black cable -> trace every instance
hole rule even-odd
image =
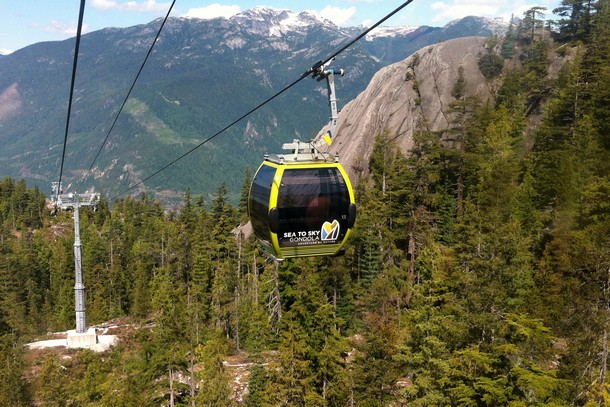
[[[308,75],[316,71],[321,67],[343,52],[365,36],[377,27],[400,11],[415,0],[408,0],[390,13],[373,25],[352,40],[325,60],[317,62],[313,67],[306,71],[305,75]]]
[[[105,138],[88,170],[80,181],[79,185],[84,181],[91,171],[95,163],[99,157],[101,153],[109,138],[109,137],[117,122],[119,117],[123,110],[142,72],[144,67],[148,60],[165,24],[168,19],[176,0],[173,0],[161,25],[152,43],[128,92],[119,110],[116,115],[114,120],[110,128],[107,133]]]
[[[62,179],[67,143],[70,120],[73,98],[75,84],[78,59],[82,27],[84,16],[85,0],[81,0],[80,7],[74,54],[73,66],[71,78],[71,84],[69,97],[67,117],[66,122],[62,155],[61,159],[60,170],[57,194],[61,193],[61,183]]]
[[[122,191],[110,199],[111,202],[142,184],[174,164],[216,137],[230,128],[274,99],[294,86],[299,82],[313,73],[317,72],[320,68],[350,47],[374,29],[397,13],[415,0],[408,0],[379,21],[349,42],[329,57],[314,64],[311,68],[306,71],[297,79],[272,96],[267,99],[219,131],[191,149],[142,180]]]
[[[294,86],[309,75],[306,73],[287,86],[252,109],[234,121],[200,143],[166,165],[160,169],[113,197],[110,201],[114,200],[120,196],[132,190],[143,183],[166,169],[199,148],[248,116],[285,92]]]

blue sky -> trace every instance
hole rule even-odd
[[[375,22],[402,4],[404,0],[354,0],[332,1],[317,0],[301,1],[249,0],[208,1],[198,0],[177,0],[171,15],[178,17],[212,18],[221,16],[228,17],[236,13],[258,6],[266,6],[297,11],[312,11],[342,26],[368,25]],[[0,52],[7,53],[37,42],[62,40],[75,36],[80,0],[19,0],[15,1],[4,1],[0,8]],[[509,18],[511,14],[522,16],[523,12],[533,6],[544,6],[548,8],[547,19],[552,16],[551,10],[559,4],[559,0],[415,0],[384,25],[422,25],[441,26],[454,19],[470,15]],[[87,0],[84,19],[84,33],[107,27],[123,27],[146,23],[167,13],[172,0]]]

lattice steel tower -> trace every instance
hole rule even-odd
[[[85,294],[85,286],[83,281],[80,231],[80,225],[79,208],[82,206],[96,206],[99,201],[99,194],[91,192],[82,194],[71,193],[67,194],[63,194],[60,185],[56,182],[52,182],[53,195],[51,199],[56,209],[68,210],[73,209],[74,227],[74,233],[75,237],[74,244],[75,274],[75,287],[74,285],[75,297],[76,333],[86,333],[88,328],[86,317]]]

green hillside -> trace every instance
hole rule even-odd
[[[273,24],[273,19],[280,19],[281,10],[262,10],[270,16],[247,12],[237,19],[197,20],[170,18],[137,82],[125,111],[113,123],[160,25],[160,20],[129,28],[109,28],[82,35],[65,163],[64,184],[83,189],[93,187],[113,198],[219,131],[292,82],[319,60],[323,60],[362,31],[361,27],[344,29],[313,19],[299,30],[289,31],[278,37],[268,35],[257,25]],[[74,44],[72,40],[34,44],[0,59],[0,94],[11,89],[7,104],[14,107],[10,114],[0,118],[0,175],[24,179],[46,191],[58,179],[64,138]],[[241,121],[213,141],[128,193],[135,196],[144,190],[170,204],[179,202],[181,192],[188,188],[209,198],[217,185],[226,181],[233,202],[237,201],[239,180],[246,166],[256,167],[266,151],[278,151],[281,144],[297,137],[309,140],[329,120],[324,83],[304,80],[254,114]],[[407,34],[358,42],[342,55],[337,64],[349,70],[348,75],[336,82],[339,102],[342,106],[364,89],[375,72],[382,67],[405,58],[421,46],[436,42],[441,38],[491,33],[482,19],[475,24],[455,25],[450,33],[430,27]]]
[[[51,218],[44,206],[44,193],[8,177],[0,185],[0,405],[99,406],[197,405],[202,406],[604,406],[609,404],[610,258],[610,0],[592,2],[564,1],[565,17],[551,33],[537,10],[533,10],[489,51],[502,57],[503,70],[488,70],[489,85],[497,86],[496,98],[488,103],[464,97],[462,77],[453,85],[453,101],[446,111],[451,123],[446,131],[433,133],[420,128],[410,154],[404,156],[384,131],[376,136],[375,149],[368,163],[369,173],[356,187],[359,216],[345,257],[289,260],[277,264],[262,255],[253,239],[235,235],[234,227],[245,219],[244,208],[231,206],[226,185],[216,185],[212,200],[184,192],[181,211],[170,211],[148,195],[117,200],[111,207],[103,200],[97,211],[81,210],[84,269],[89,323],[114,326],[120,342],[105,353],[59,348],[32,351],[23,344],[74,327],[73,233],[70,212]],[[556,80],[548,81],[547,70],[558,54],[569,57]],[[129,106],[134,122],[151,111],[147,104],[136,101]],[[167,147],[175,141],[170,131],[157,133]]]

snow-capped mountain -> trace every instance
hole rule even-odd
[[[318,61],[323,60],[362,32],[363,27],[341,27],[310,13],[256,7],[231,17],[208,20],[177,18],[169,19],[135,88],[104,148],[84,183],[113,194],[137,182],[222,128],[297,78]],[[0,172],[6,176],[25,178],[45,189],[57,173],[63,137],[74,42],[70,40],[35,44],[0,58]],[[294,138],[309,139],[328,121],[328,106],[324,83],[304,80],[261,110],[239,122],[213,141],[143,184],[141,188],[155,192],[166,199],[177,196],[188,187],[194,193],[210,193],[223,181],[241,179],[245,165],[255,167],[265,152],[278,150],[281,144]],[[82,38],[65,173],[66,185],[85,175],[120,106],[161,23],[158,19],[148,24],[125,28],[108,28],[86,34]],[[493,33],[480,19],[471,18],[453,23],[447,27],[380,27],[338,57],[335,63],[348,74],[336,82],[340,107],[357,96],[380,68],[402,60],[424,46],[452,38]],[[240,183],[231,181],[228,185],[236,192]]]
[[[237,23],[251,33],[257,35],[264,35],[278,37],[293,32],[303,32],[307,31],[308,27],[317,26],[325,26],[332,29],[338,28],[330,21],[322,18],[306,11],[298,13],[290,10],[281,10],[264,7],[256,7],[228,18]]]
[[[395,37],[406,36],[415,31],[420,27],[414,26],[379,26],[364,38],[368,41],[373,41],[376,39],[386,37]]]

